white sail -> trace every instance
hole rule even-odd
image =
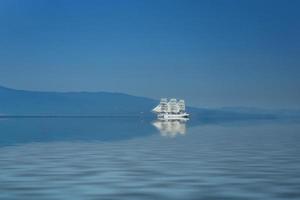
[[[185,104],[184,100],[180,100],[178,103],[179,107],[179,111],[181,112],[185,112]]]
[[[162,98],[159,105],[155,107],[152,111],[156,113],[164,113],[168,112],[168,103],[166,98]]]
[[[171,99],[169,103],[169,111],[172,113],[178,113],[179,111],[179,107],[176,99]]]
[[[162,98],[160,102],[161,110],[161,112],[166,112],[164,113],[168,112],[168,102],[166,98]]]
[[[161,105],[159,105],[155,107],[152,111],[158,113],[162,112],[161,111]]]
[[[178,103],[176,99],[170,99],[170,101],[167,100],[169,99],[163,98],[162,98],[159,105],[155,107],[152,111],[156,113],[157,113],[159,119],[165,119],[163,120],[174,119],[187,119],[189,118],[189,114],[185,112],[185,104],[184,100],[179,100]]]

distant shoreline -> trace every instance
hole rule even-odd
[[[138,118],[142,117],[142,115],[0,115],[0,118]]]

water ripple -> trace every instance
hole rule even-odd
[[[293,127],[289,126],[285,128],[274,127],[271,132],[265,132],[265,127],[200,127],[192,129],[183,137],[170,138],[162,137],[158,134],[147,137],[115,142],[79,142],[63,142],[29,143],[21,145],[0,147],[0,199],[138,199],[253,199],[300,199],[300,159],[298,155],[300,151],[300,140],[299,125]]]

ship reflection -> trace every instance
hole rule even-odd
[[[174,137],[178,135],[185,135],[186,133],[186,119],[181,119],[179,120],[158,120],[152,123],[153,125],[154,126],[159,130],[161,135],[165,137]]]

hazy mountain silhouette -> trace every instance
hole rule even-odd
[[[80,116],[124,115],[128,116],[132,115],[137,116],[149,116],[154,117],[154,115],[150,112],[153,107],[158,104],[159,100],[129,95],[120,93],[100,92],[47,92],[33,91],[17,90],[4,87],[0,87],[0,115],[40,115],[61,116],[65,115]],[[234,108],[206,109],[187,107],[188,112],[192,115],[192,119],[201,119],[202,122],[206,120],[224,120],[225,118],[230,120],[259,119],[272,119],[280,117],[283,112],[276,112],[268,110],[262,110]],[[299,110],[291,115],[294,116],[299,116]],[[285,116],[292,112],[285,111]]]
[[[151,99],[118,93],[100,92],[48,92],[28,91],[11,89],[4,87],[0,87],[0,113],[3,115],[138,115],[149,112],[157,102],[157,101]]]
[[[0,129],[1,137],[0,146],[20,143],[33,142],[92,140],[109,141],[126,139],[151,135],[156,132],[155,127],[151,124],[156,120],[156,116],[149,111],[159,102],[157,100],[118,93],[100,92],[39,92],[9,89],[10,88],[0,87]],[[299,118],[299,112],[294,112],[284,111],[276,112],[268,110],[251,108],[230,108],[208,109],[187,107],[187,111],[192,115],[186,125],[187,129],[196,126],[214,125],[216,124],[221,125],[257,123],[274,122],[281,122],[296,116]],[[93,116],[102,118],[69,118],[74,116],[79,117],[89,117]],[[118,116],[135,116],[139,118],[132,118],[128,117],[120,118]],[[43,117],[63,117],[68,116],[65,118],[40,118]],[[115,115],[117,116],[116,118],[110,118]],[[17,118],[22,116],[22,120]],[[37,117],[33,119],[27,117]]]

